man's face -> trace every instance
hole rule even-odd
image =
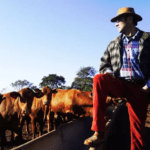
[[[116,24],[115,24],[118,29],[119,33],[126,33],[128,31],[130,24],[129,19],[124,16],[120,16],[119,18],[118,16],[118,20],[117,18]]]

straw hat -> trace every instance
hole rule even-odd
[[[134,8],[130,7],[122,7],[124,8],[120,8],[118,11],[117,16],[111,19],[111,22],[115,22],[118,18],[120,16],[126,14],[130,14],[136,17],[137,21],[141,21],[142,19],[143,18],[139,15],[135,13]]]

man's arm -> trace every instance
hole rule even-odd
[[[104,54],[101,59],[99,70],[100,73],[109,73],[113,74],[113,71],[111,63],[110,59],[111,61],[109,50],[108,51],[109,46],[109,44],[105,52],[104,53]]]

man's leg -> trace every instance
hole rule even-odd
[[[95,76],[93,80],[93,120],[91,129],[94,131],[105,131],[105,124],[106,122],[104,118],[106,111],[106,98],[108,95],[116,97],[123,97],[125,93],[124,87],[121,81],[116,78],[114,78],[111,76],[107,74],[99,74]]]
[[[147,101],[146,94],[145,93],[141,91],[142,86],[135,86],[128,84],[124,81],[120,81],[119,79],[111,77],[110,75],[104,74],[99,74],[94,77],[93,82],[93,115],[92,130],[98,132],[104,132],[105,130],[105,120],[104,118],[106,110],[106,99],[107,95],[110,95],[116,97],[123,97],[127,98],[128,104],[127,102],[128,108],[131,132],[131,150],[143,150],[144,148],[144,137],[143,133],[146,115],[147,107],[148,103]],[[98,141],[99,142],[100,141],[99,137],[97,138],[92,138],[92,137],[86,140],[85,139],[85,144],[90,145],[90,143],[94,143]]]
[[[116,78],[114,78],[111,76],[107,74],[98,74],[94,77],[93,82],[93,120],[91,129],[94,131],[96,131],[93,136],[85,140],[84,144],[88,145],[95,144],[98,142],[100,142],[103,135],[100,134],[104,134],[105,128],[105,124],[106,122],[104,118],[106,111],[106,97],[109,95],[117,97],[123,97],[125,92],[124,87],[122,82]]]
[[[127,102],[129,116],[130,124],[131,143],[131,150],[145,150],[145,122],[147,110],[148,103],[148,99],[147,95],[143,92],[141,90],[142,86],[138,86],[134,87],[131,86],[127,89],[129,89],[127,92],[127,96],[128,104]]]

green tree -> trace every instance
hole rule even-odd
[[[24,87],[28,87],[32,89],[38,88],[32,84],[34,83],[30,83],[29,81],[25,80],[18,80],[13,83],[11,83],[11,86],[16,89],[19,90],[20,90]]]
[[[48,86],[52,88],[52,89],[55,88],[61,88],[64,86],[62,85],[66,83],[66,82],[64,77],[62,76],[58,76],[55,74],[49,74],[48,76],[44,76],[42,79],[42,82],[38,85],[41,87]]]
[[[71,86],[71,88],[79,89],[85,91],[90,91],[92,90],[93,82],[93,78],[97,71],[92,67],[83,67],[77,72],[76,76],[77,74],[77,76],[74,80]]]

